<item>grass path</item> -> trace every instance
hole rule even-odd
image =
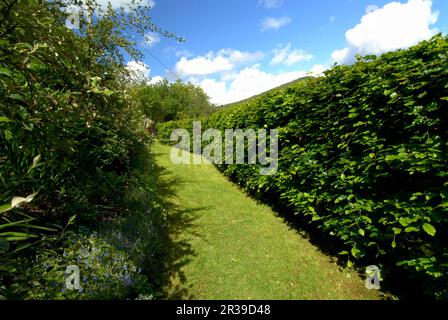
[[[158,165],[164,171],[160,178],[171,191],[162,193],[170,207],[168,210],[173,240],[181,247],[184,254],[177,266],[178,270],[177,275],[172,277],[166,290],[169,298],[196,299],[379,299],[379,293],[365,289],[363,280],[354,272],[348,273],[340,270],[335,263],[296,231],[290,228],[268,207],[257,203],[219,173],[217,169],[208,165],[173,165],[169,159],[170,147],[155,144],[153,150]]]

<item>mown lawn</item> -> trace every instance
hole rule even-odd
[[[177,245],[179,250],[174,248],[170,254],[179,256],[176,275],[171,278],[170,283],[165,289],[168,299],[357,299],[379,299],[382,295],[376,291],[370,291],[365,288],[363,279],[354,271],[341,270],[330,258],[321,252],[297,231],[292,229],[268,207],[258,203],[221,175],[217,169],[209,165],[173,165],[169,157],[171,147],[155,144],[153,150],[158,164],[163,170],[161,177],[164,187],[159,190],[166,203],[173,240]]]

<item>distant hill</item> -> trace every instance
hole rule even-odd
[[[259,94],[243,100],[225,105],[223,105],[219,108],[228,108],[233,106],[236,105],[249,102],[257,98],[269,93],[273,93],[282,90],[291,86],[297,83],[305,80],[311,77],[306,76],[308,77],[303,77],[290,82],[274,88],[265,92]]]

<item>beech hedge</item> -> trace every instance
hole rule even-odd
[[[358,62],[350,66],[335,66],[321,77],[307,80],[275,93],[265,95],[253,101],[220,111],[201,121],[203,129],[214,128],[221,130],[235,128],[278,129],[280,147],[279,170],[275,176],[259,176],[258,167],[253,165],[219,165],[220,169],[248,191],[266,195],[272,202],[272,195],[324,235],[333,239],[341,257],[347,259],[349,266],[355,262],[359,265],[375,264],[380,266],[386,275],[388,269],[402,270],[417,281],[425,293],[437,299],[448,299],[448,138],[448,38],[440,34],[409,49],[387,53],[379,57],[374,56],[358,57]],[[176,128],[192,129],[192,120],[159,124],[158,129],[159,139],[168,142],[172,130]]]

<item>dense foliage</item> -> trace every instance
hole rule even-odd
[[[159,209],[149,181],[141,171],[149,169],[148,138],[143,125],[143,115],[134,105],[127,91],[127,73],[123,63],[122,53],[126,51],[133,57],[139,56],[124,34],[129,29],[149,27],[156,31],[142,6],[113,11],[110,7],[93,21],[82,18],[80,28],[75,32],[67,28],[64,1],[6,0],[0,4],[0,298],[126,298],[155,293],[146,276],[155,260],[163,226],[163,212]],[[84,278],[97,277],[96,281],[85,282],[81,292],[65,292],[64,269],[71,264],[78,265]],[[92,12],[96,12],[94,0],[90,2]],[[126,224],[132,224],[134,228],[127,228]]]
[[[163,122],[188,118],[196,118],[203,115],[208,115],[215,111],[215,107],[210,104],[208,97],[202,89],[189,83],[187,84],[180,81],[170,83],[166,80],[153,84],[142,83],[133,90],[133,96],[135,101],[143,111],[145,116],[158,123]]]
[[[257,166],[239,165],[221,166],[222,171],[250,191],[264,194],[265,199],[276,199],[331,239],[333,246],[341,248],[340,256],[347,257],[350,266],[354,260],[363,265],[380,265],[386,276],[389,269],[406,270],[409,276],[417,279],[425,293],[437,298],[448,298],[448,82],[448,38],[439,35],[410,49],[387,53],[380,57],[366,56],[352,66],[337,66],[326,72],[325,76],[297,84],[281,92],[266,95],[254,101],[227,109],[203,120],[202,129],[213,128],[223,130],[227,128],[278,128],[280,143],[279,172],[272,176],[260,176]],[[191,123],[184,122],[162,124],[158,128],[161,140],[168,141],[173,128],[191,129]]]

